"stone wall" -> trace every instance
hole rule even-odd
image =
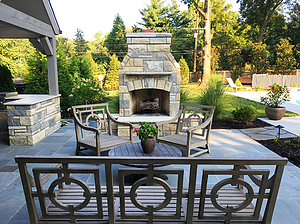
[[[61,115],[60,114],[60,99],[61,98],[58,97],[31,105],[19,106],[7,106],[7,118],[9,137],[9,143],[11,146],[15,145],[30,146],[34,145],[55,131],[60,128],[61,123],[60,122]]]
[[[137,90],[143,90],[147,89],[162,90],[169,93],[167,102],[169,106],[167,111],[169,116],[173,116],[179,111],[180,97],[180,83],[181,79],[180,74],[180,67],[170,52],[171,37],[171,33],[126,33],[128,48],[128,53],[123,60],[119,68],[119,89],[120,93],[119,97],[120,101],[120,108],[119,112],[120,116],[130,116],[133,112],[132,102],[134,102],[131,93]]]

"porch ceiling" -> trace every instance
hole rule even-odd
[[[16,0],[0,0],[0,38],[39,38],[43,36],[52,36],[57,35],[61,32],[55,17],[51,4],[49,0],[28,0],[24,1]]]

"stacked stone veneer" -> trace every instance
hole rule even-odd
[[[21,106],[7,106],[7,117],[9,137],[9,141],[10,145],[20,145],[24,146],[28,145],[30,146],[34,145],[55,131],[60,128],[60,117],[61,119],[60,110],[60,97],[51,99],[31,105]]]
[[[126,33],[128,48],[128,53],[123,60],[119,68],[119,90],[120,108],[119,112],[121,117],[127,117],[133,114],[133,97],[132,92],[138,90],[161,90],[167,93],[167,98],[165,102],[167,102],[166,112],[171,116],[174,116],[178,112],[180,103],[180,67],[170,52],[171,37],[171,33]]]

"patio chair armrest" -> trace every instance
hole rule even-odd
[[[81,128],[85,130],[95,132],[95,134],[101,135],[99,134],[101,134],[100,130],[99,130],[96,128],[87,126],[82,123],[77,117],[78,116],[74,116],[75,121],[75,125],[76,124]]]
[[[211,122],[212,124],[213,114],[210,114],[207,120],[201,124],[200,125],[191,127],[186,129],[185,131],[187,132],[191,132],[196,130],[206,128]]]
[[[112,120],[111,121],[120,125],[129,126],[131,128],[135,127],[132,125],[134,124],[132,124],[128,122],[123,122],[119,121],[112,116],[108,110],[107,113],[108,119]]]
[[[168,124],[172,122],[179,120],[178,119],[181,115],[182,111],[180,111],[176,114],[178,115],[176,115],[172,118],[168,120],[164,121],[156,122],[155,125],[157,127],[164,124]]]

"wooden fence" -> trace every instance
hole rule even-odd
[[[268,87],[276,82],[280,85],[290,87],[294,85],[295,82],[298,87],[300,86],[300,75],[277,75],[259,74],[253,74],[252,79],[252,88],[256,88],[254,87],[257,86],[261,85],[262,89],[267,89]]]

